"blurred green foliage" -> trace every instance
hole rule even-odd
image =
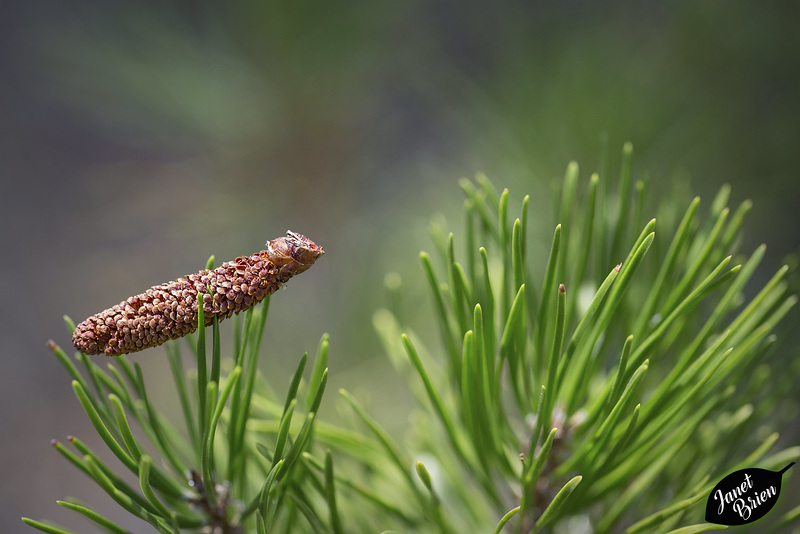
[[[242,233],[238,212],[260,213],[253,226],[274,225],[331,229],[317,238],[337,248],[349,241],[350,264],[397,261],[425,231],[421,221],[447,197],[452,177],[484,171],[514,190],[532,191],[531,209],[552,211],[549,185],[567,160],[576,159],[589,171],[603,171],[620,161],[599,162],[603,131],[611,147],[630,139],[637,147],[639,167],[659,176],[653,187],[676,180],[691,183],[692,190],[708,197],[723,183],[733,183],[735,193],[754,200],[753,234],[771,236],[768,257],[775,262],[798,247],[797,224],[774,224],[783,217],[796,220],[793,207],[800,183],[793,176],[800,157],[787,141],[800,135],[800,75],[797,70],[800,40],[792,25],[798,13],[793,2],[661,3],[550,3],[513,1],[490,6],[482,2],[329,3],[309,0],[291,3],[139,2],[111,6],[96,2],[56,3],[36,21],[19,56],[21,64],[38,66],[20,79],[36,85],[26,99],[54,108],[61,122],[35,117],[34,144],[46,152],[55,139],[81,131],[81,151],[65,157],[70,178],[94,189],[96,183],[139,182],[139,176],[156,174],[177,191],[206,190],[211,218],[205,237]],[[352,301],[350,315],[366,319],[374,300],[367,295]],[[395,214],[415,226],[406,239],[395,232]],[[375,288],[383,271],[398,267],[381,264],[362,281]],[[338,324],[349,345],[361,343],[357,334]],[[173,225],[189,214],[179,209],[162,224]],[[532,230],[546,241],[547,227]],[[364,294],[347,287],[342,294]],[[141,188],[160,187],[143,180]]]

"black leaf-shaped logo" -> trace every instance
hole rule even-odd
[[[768,513],[776,503],[780,493],[782,475],[795,464],[793,462],[777,472],[756,468],[751,468],[739,470],[730,474],[721,480],[712,490],[707,502],[705,519],[707,522],[731,526],[751,523],[759,519]]]

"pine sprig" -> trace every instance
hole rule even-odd
[[[237,366],[224,376],[220,373],[221,345],[216,320],[212,329],[211,356],[207,355],[205,327],[201,326],[191,345],[200,369],[210,358],[210,372],[199,373],[195,381],[185,372],[178,342],[169,342],[167,351],[184,418],[185,434],[176,430],[148,398],[142,373],[138,363],[132,367],[123,359],[118,360],[129,380],[125,381],[112,363],[105,370],[83,354],[77,354],[91,380],[86,380],[62,349],[52,342],[48,345],[73,377],[73,387],[81,405],[105,444],[123,467],[139,478],[139,489],[129,486],[111,465],[107,464],[77,438],[67,440],[78,452],[72,452],[64,443],[54,440],[53,445],[64,457],[93,479],[121,506],[137,517],[149,523],[159,532],[170,533],[203,531],[232,534],[256,530],[255,507],[242,507],[241,502],[263,503],[259,518],[267,524],[282,524],[286,511],[297,506],[296,500],[283,500],[286,510],[269,509],[267,495],[276,488],[291,493],[304,478],[302,470],[296,473],[297,460],[313,435],[315,414],[322,400],[327,380],[327,335],[319,345],[323,362],[316,365],[308,393],[311,403],[304,427],[292,433],[288,424],[282,427],[277,445],[271,450],[272,468],[267,468],[255,457],[260,455],[254,447],[246,446],[244,424],[252,416],[251,401],[255,396],[255,379],[244,379],[256,373],[255,362],[261,335],[254,331],[265,326],[267,303],[263,303],[241,346],[240,353],[251,346],[247,370]],[[87,506],[66,505],[110,532],[127,531]],[[225,440],[216,439],[221,425],[229,436],[232,428],[242,428],[236,445],[242,448],[228,460]],[[149,441],[135,438],[130,414]],[[45,523],[27,520],[28,524],[40,530],[57,528]],[[232,411],[230,400],[234,393],[240,395],[239,411]],[[293,387],[286,402],[294,407],[298,388]],[[296,380],[298,386],[306,363],[303,357]],[[270,484],[261,487],[268,474]],[[253,489],[252,482],[257,482],[258,490]],[[250,472],[242,473],[245,465]]]
[[[567,533],[573,520],[591,524],[592,532],[660,532],[686,534],[721,528],[701,521],[703,499],[723,475],[744,467],[779,468],[800,457],[800,447],[776,448],[778,433],[764,433],[764,418],[779,408],[792,374],[771,371],[777,326],[795,306],[784,265],[749,301],[744,294],[765,257],[763,244],[747,256],[736,248],[751,202],[729,209],[730,188],[723,187],[705,212],[700,199],[660,199],[659,208],[682,214],[674,227],[651,218],[650,185],[634,176],[632,146],[624,145],[619,178],[611,179],[607,166],[583,180],[577,163],[569,163],[561,188],[550,242],[534,242],[530,227],[544,222],[529,212],[530,196],[517,203],[509,190],[497,190],[485,175],[458,182],[464,194],[465,232],[449,232],[443,221],[431,226],[435,253],[421,252],[419,286],[427,286],[432,300],[417,307],[437,323],[439,344],[407,331],[398,306],[376,311],[372,320],[388,355],[417,393],[411,428],[402,439],[390,434],[355,395],[340,389],[342,419],[334,424],[319,417],[328,381],[329,337],[322,336],[314,358],[300,357],[284,398],[257,371],[270,299],[235,319],[229,353],[216,320],[207,321],[200,307],[198,332],[185,338],[195,363],[188,365],[176,340],[165,345],[181,414],[174,422],[150,399],[140,365],[122,356],[103,368],[85,354],[70,357],[53,342],[47,344],[69,374],[78,401],[110,454],[100,455],[78,438],[52,442],[57,452],[105,491],[118,505],[159,533],[346,532],[397,530],[430,533],[470,532]],[[58,501],[104,531],[119,534],[127,530],[84,503]],[[800,522],[797,508],[773,515],[772,532]],[[24,518],[25,523],[42,532],[70,534],[64,527]],[[394,304],[405,290],[397,276],[386,276]]]
[[[712,202],[709,221],[702,221],[699,197],[692,200],[676,229],[659,228],[654,218],[633,235],[629,225],[647,215],[647,184],[632,181],[632,147],[625,145],[619,189],[613,193],[613,180],[595,174],[582,186],[577,165],[571,163],[565,176],[555,231],[544,268],[542,285],[533,284],[528,263],[532,244],[518,241],[526,233],[521,217],[511,222],[509,191],[498,195],[483,177],[459,182],[466,194],[467,250],[454,250],[451,237],[438,270],[428,253],[421,254],[445,348],[448,373],[433,378],[422,368],[416,352],[437,353],[417,340],[408,358],[428,394],[430,404],[419,409],[442,438],[423,439],[426,451],[440,459],[455,453],[461,467],[443,474],[455,485],[470,478],[496,523],[512,509],[517,530],[527,532],[558,522],[551,505],[562,487],[577,476],[584,476],[558,508],[560,518],[588,513],[599,533],[649,517],[647,525],[701,516],[690,486],[697,481],[676,454],[686,455],[687,443],[704,425],[717,423],[748,400],[728,385],[743,383],[764,358],[775,327],[796,303],[777,276],[743,309],[739,306],[744,288],[764,256],[761,246],[742,264],[731,264],[737,237],[751,203],[745,203],[729,218],[727,186]],[[721,431],[702,451],[725,451],[723,460],[742,457],[758,446],[755,418],[740,418],[736,428],[738,441]],[[396,352],[392,333],[403,320],[382,309],[374,321],[389,352]],[[706,461],[711,479],[729,472],[732,465]],[[580,309],[577,288],[593,287],[596,296]],[[521,479],[510,467],[509,459],[525,452]],[[477,311],[471,323],[463,320],[465,308]],[[758,403],[775,406],[781,398],[773,396]],[[590,504],[607,502],[590,513]],[[618,206],[619,212],[611,215],[607,206]],[[546,446],[546,462],[538,452]],[[697,450],[689,456],[702,461]],[[755,466],[764,455],[751,459]]]

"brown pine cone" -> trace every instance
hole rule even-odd
[[[204,270],[151,288],[85,320],[76,327],[72,340],[76,349],[90,355],[104,353],[109,356],[116,356],[157,346],[195,331],[198,327],[198,294],[202,293],[205,326],[212,324],[214,315],[222,320],[255,305],[277,290],[293,276],[306,271],[325,251],[305,236],[288,231],[286,236],[269,241],[265,250],[248,257],[239,257],[213,270]]]

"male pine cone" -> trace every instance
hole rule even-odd
[[[205,326],[211,325],[215,316],[222,320],[255,305],[277,290],[294,275],[304,272],[324,253],[323,249],[302,235],[289,231],[286,236],[269,241],[265,250],[248,257],[239,257],[213,270],[204,270],[151,288],[85,320],[76,327],[72,339],[75,349],[90,355],[104,353],[109,356],[116,356],[157,346],[195,331],[198,327],[198,295],[202,294]]]

